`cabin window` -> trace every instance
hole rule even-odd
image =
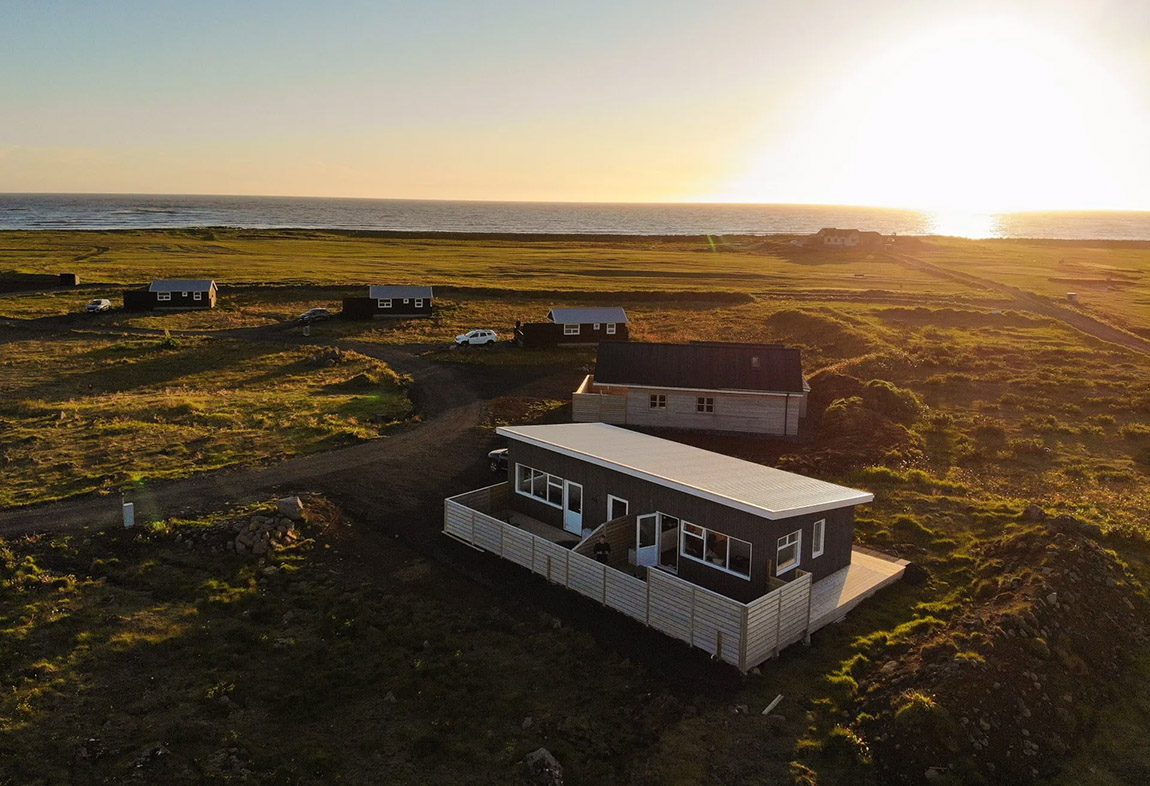
[[[714,413],[714,397],[697,397],[697,413]]]
[[[408,298],[403,299],[403,305],[409,305],[410,303],[410,299]]]
[[[563,479],[521,464],[516,464],[516,491],[523,495],[535,498],[544,503],[562,509],[563,499]]]
[[[761,367],[760,356],[751,356],[751,369],[760,369]]]
[[[593,328],[595,331],[599,331],[601,327],[601,323],[594,323]]]
[[[666,409],[666,394],[650,394],[649,399],[649,409]]]
[[[812,558],[818,557],[822,555],[824,551],[825,535],[825,519],[815,521],[813,525],[812,546]]]
[[[390,309],[392,306],[392,299],[378,299],[378,307],[381,309]]]
[[[423,306],[423,299],[415,299],[415,304],[414,304],[416,308],[422,308]]]
[[[202,292],[197,291],[193,293],[193,299],[196,300],[202,300]]]
[[[171,301],[171,292],[157,292],[157,301]]]
[[[564,324],[564,335],[570,336],[571,335],[576,335],[576,336],[580,334],[580,324]]]
[[[612,335],[616,333],[616,323],[606,323],[606,333]]]
[[[749,579],[752,543],[684,521],[682,521],[680,553],[684,557],[707,564],[712,567]],[[670,521],[675,521],[672,517],[667,517]]]
[[[800,565],[801,530],[791,533],[777,540],[777,562],[776,575],[780,575]]]
[[[186,291],[182,291],[181,294],[181,295],[183,298],[187,298],[189,294],[190,293]]]

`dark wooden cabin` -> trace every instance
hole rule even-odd
[[[620,307],[593,307],[559,308],[549,309],[546,322],[516,324],[515,341],[524,348],[545,348],[559,346],[589,346],[610,341],[627,341],[629,337],[628,320],[624,309]]]
[[[433,290],[432,286],[407,285],[373,285],[369,287],[368,297],[351,297],[343,299],[343,317],[350,319],[368,320],[378,317],[386,318],[391,317],[404,318],[432,316],[433,310]]]
[[[217,302],[218,289],[214,280],[153,280],[147,289],[124,291],[124,308],[130,311],[155,310],[190,310],[214,308]]]

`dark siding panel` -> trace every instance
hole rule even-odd
[[[803,389],[800,349],[777,345],[704,342],[688,344],[672,344],[639,342],[603,347],[597,359],[595,378],[602,384],[622,385],[626,384],[711,390],[740,390],[801,393]],[[758,358],[758,369],[753,363]]]

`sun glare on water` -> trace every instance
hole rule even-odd
[[[1106,207],[1122,203],[1123,184],[1114,182],[1114,174],[1122,172],[1121,150],[1137,149],[1132,106],[1137,104],[1121,85],[1063,37],[1022,24],[996,20],[945,27],[887,49],[812,104],[814,108],[790,120],[789,133],[776,130],[773,145],[722,197],[738,201],[801,201],[919,208],[937,215],[947,234],[989,235],[992,211]]]

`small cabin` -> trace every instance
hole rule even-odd
[[[126,310],[134,311],[149,310],[197,310],[214,308],[217,302],[218,288],[214,280],[199,280],[180,279],[176,280],[154,280],[146,289],[136,290],[128,290],[124,292],[124,305]]]
[[[810,387],[803,375],[800,349],[777,344],[698,342],[686,344],[629,342],[600,344],[594,373],[587,376],[572,397],[572,419],[578,422],[603,422],[631,426],[695,430],[714,433],[767,434],[781,436],[797,436],[801,418],[805,417]]]
[[[843,248],[867,247],[881,245],[884,237],[878,232],[853,229],[823,228],[813,238],[815,243],[826,247]]]
[[[547,322],[517,323],[515,331],[515,342],[526,348],[542,348],[560,346],[591,346],[610,341],[625,341],[629,339],[628,319],[624,309],[620,307],[553,307],[547,312]]]
[[[345,318],[357,319],[429,317],[433,312],[433,290],[432,286],[412,285],[371,285],[368,289],[368,297],[351,297],[343,299],[343,314]]]

